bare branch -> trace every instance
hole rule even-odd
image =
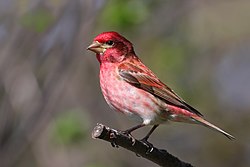
[[[145,158],[161,166],[166,167],[192,167],[192,165],[188,163],[184,162],[180,160],[176,157],[170,154],[165,150],[156,148],[154,147],[150,147],[146,144],[138,140],[134,139],[133,139],[129,136],[125,135],[123,132],[113,129],[101,124],[97,124],[97,125],[92,132],[92,138],[96,139],[96,138],[104,140],[110,142],[112,145],[117,147],[120,146],[135,153],[140,156]]]

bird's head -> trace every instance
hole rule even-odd
[[[120,62],[130,55],[135,55],[134,52],[133,48],[132,43],[118,33],[116,32],[110,31],[112,32],[104,32],[98,35],[94,38],[93,43],[86,49],[89,50],[90,50],[96,53],[97,58],[100,63],[106,62],[110,62],[112,63],[116,62]]]

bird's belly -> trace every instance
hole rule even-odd
[[[117,111],[121,112],[126,115],[141,121],[146,124],[158,124],[163,122],[166,121],[166,117],[161,117],[162,108],[160,104],[162,102],[149,93],[141,89],[135,87],[131,85],[125,81],[119,78],[119,76],[112,75],[111,73],[110,73],[106,75],[105,80],[101,80],[101,86],[104,97],[107,102],[111,108],[113,108]],[[104,79],[104,76],[101,76],[100,79]]]

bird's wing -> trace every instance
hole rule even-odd
[[[130,84],[136,87],[144,90],[159,98],[168,104],[176,106],[182,108],[191,112],[199,116],[202,116],[202,114],[191,106],[189,105],[182,99],[172,90],[166,85],[159,80],[149,69],[140,62],[137,63],[139,63],[136,67],[134,64],[127,62],[123,62],[125,63],[120,64],[118,68],[119,74],[123,79],[124,80]]]

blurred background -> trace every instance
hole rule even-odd
[[[164,126],[160,126],[149,140],[158,148],[166,149],[175,156],[196,166],[209,167],[243,167],[250,166],[250,39],[250,1],[246,0],[231,1],[225,0],[218,1],[192,0],[185,1],[181,0],[170,1],[158,0],[130,0],[126,1],[118,0],[0,0],[0,167],[117,167],[138,166],[151,167],[156,165],[122,148],[114,149],[109,143],[91,138],[91,131],[98,122],[102,123],[114,128],[124,130],[136,124],[124,117],[113,113],[104,100],[99,87],[99,65],[93,53],[86,51],[86,47],[90,44],[96,35],[104,31],[116,30],[133,42],[136,52],[145,64],[149,67],[166,83],[189,103],[203,113],[207,119],[235,136],[238,140],[230,141],[222,135],[200,126],[176,123],[170,123]],[[138,139],[143,137],[150,127],[146,127],[132,134]]]

